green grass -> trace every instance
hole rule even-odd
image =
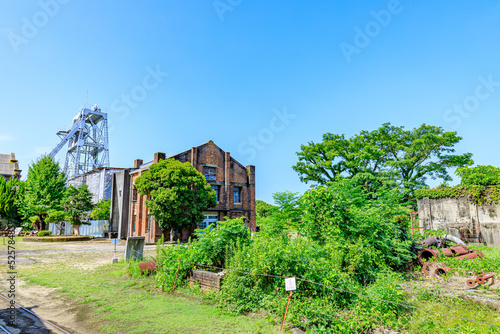
[[[214,306],[204,303],[202,299],[190,294],[179,292],[173,294],[159,291],[154,286],[154,280],[150,278],[136,278],[127,276],[127,263],[122,263],[105,265],[94,270],[84,270],[74,269],[73,265],[52,263],[50,267],[39,264],[28,266],[24,266],[19,270],[22,278],[30,283],[47,287],[56,288],[61,294],[91,310],[91,315],[84,323],[91,328],[98,328],[104,333],[272,333],[276,332],[277,328],[261,316],[236,316],[225,314]]]
[[[440,315],[433,313],[418,310],[413,312],[407,322],[401,328],[410,333],[428,334],[445,333],[453,334],[457,333],[466,334],[485,334],[500,333],[500,328],[446,316]],[[414,306],[459,317],[467,318],[496,325],[500,325],[500,319],[499,312],[493,308],[460,298],[426,296],[420,295],[413,304]]]
[[[49,244],[42,243],[38,245],[29,245],[25,242],[23,241],[23,237],[14,237],[15,244],[11,245],[12,246],[17,250],[34,249],[62,249],[52,246],[47,245]],[[5,251],[8,250],[8,245],[9,245],[8,241],[12,239],[9,239],[11,238],[5,237],[6,238],[0,237],[0,252],[1,250]]]

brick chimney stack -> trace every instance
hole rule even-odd
[[[158,163],[161,160],[165,160],[166,156],[166,154],[161,152],[158,152],[154,154],[154,163]]]

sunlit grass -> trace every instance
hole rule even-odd
[[[90,308],[93,313],[87,324],[95,328],[100,328],[103,333],[185,333],[271,333],[276,332],[277,328],[262,317],[240,316],[234,316],[226,314],[213,305],[204,304],[203,300],[191,294],[163,292],[155,288],[153,278],[136,278],[127,276],[127,265],[124,261],[114,265],[108,264],[93,270],[79,270],[74,268],[73,264],[57,263],[48,268],[42,264],[38,264],[23,267],[20,271],[22,278],[32,284],[58,289],[57,291],[70,299]]]

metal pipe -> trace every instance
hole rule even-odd
[[[421,250],[418,255],[418,259],[421,265],[422,265],[427,261],[433,261],[438,258],[441,254],[438,250],[434,250],[429,248],[425,248]]]
[[[437,276],[443,276],[447,274],[451,269],[450,267],[439,267],[441,268],[437,268],[435,272]]]
[[[494,277],[496,275],[492,274],[487,274],[489,275],[479,276],[476,278],[477,283],[481,284],[481,285],[485,283],[486,281],[487,280]]]
[[[468,259],[466,260],[471,259],[469,260],[477,258],[479,256],[478,253],[472,252],[464,255],[458,256],[455,258],[460,259]]]

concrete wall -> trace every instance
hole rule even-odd
[[[109,220],[90,220],[90,225],[80,225],[79,231],[81,236],[92,236],[98,238],[104,238],[104,232],[108,231],[109,227]],[[73,226],[69,223],[65,222],[62,232],[63,235],[73,235]],[[59,231],[53,222],[48,225],[48,230],[52,232],[52,235],[58,235]]]
[[[500,204],[486,205],[478,205],[471,201],[468,197],[450,198],[438,198],[434,199],[426,197],[418,200],[418,208],[420,227],[427,229],[442,229],[455,236],[459,237],[459,229],[467,224],[475,228],[479,226],[485,242],[488,246],[493,246],[500,247]]]
[[[127,237],[129,217],[130,189],[130,179],[129,168],[121,171],[114,173],[112,177],[111,200],[110,232],[118,232],[118,238],[122,239]]]

